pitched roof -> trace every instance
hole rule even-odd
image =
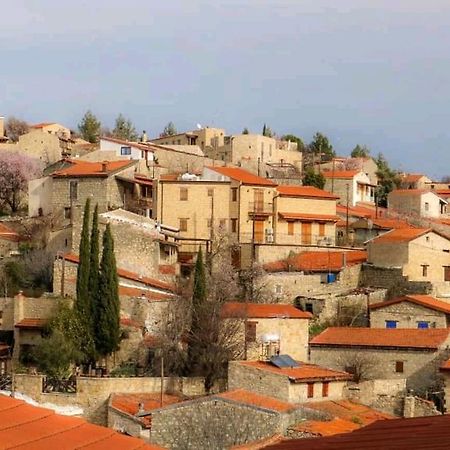
[[[344,254],[345,256],[345,266],[350,266],[363,263],[367,260],[367,251],[324,251],[322,252],[303,252],[283,260],[267,263],[263,266],[264,270],[271,272],[297,271],[316,272],[322,272],[326,271],[335,272],[341,271],[344,267]]]
[[[391,244],[404,243],[409,242],[433,230],[429,228],[402,228],[400,229],[394,229],[378,236],[370,240],[369,242],[375,244]]]
[[[113,142],[119,144],[137,148],[141,150],[153,152],[154,150],[150,145],[142,143],[128,141],[111,137],[101,136],[100,139],[103,140]]]
[[[439,329],[407,329],[363,328],[341,327],[330,327],[318,335],[313,338],[310,342],[311,347],[317,346],[348,347],[356,346],[357,347],[410,348],[415,349],[434,350],[439,348],[446,340],[450,332],[450,329],[445,328]]]
[[[123,435],[109,428],[94,425],[79,418],[58,415],[52,410],[27,404],[23,401],[0,394],[0,448],[8,448],[37,450],[60,449],[73,450],[83,448],[93,450],[156,450],[162,448],[158,446],[147,444],[143,440]]]
[[[332,200],[340,198],[334,194],[324,190],[311,186],[282,185],[277,187],[277,190],[281,196],[289,196],[307,198],[330,199]]]
[[[252,185],[258,185],[275,187],[277,185],[266,178],[260,177],[240,168],[236,167],[224,167],[208,166],[207,168],[230,178],[234,180],[242,182],[243,184]]]
[[[299,367],[293,367],[279,368],[269,362],[259,361],[239,361],[235,364],[238,364],[260,370],[288,377],[291,382],[304,383],[309,381],[326,380],[330,381],[349,380],[353,377],[346,372],[330,369],[316,365],[302,362],[299,362]]]
[[[23,318],[23,319],[16,323],[15,326],[16,328],[31,329],[40,329],[44,328],[48,321],[47,319],[35,318]]]
[[[142,289],[138,287],[125,286],[119,285],[119,296],[139,298],[144,298],[150,301],[165,301],[173,299],[173,295],[160,292],[156,292]]]
[[[450,315],[450,303],[445,302],[428,295],[406,295],[404,296],[395,298],[390,300],[372,304],[368,308],[372,310],[383,308],[390,305],[397,304],[405,302],[413,303],[433,310],[443,312]]]
[[[362,218],[352,223],[351,222],[350,227],[356,229],[362,229],[375,228],[388,230],[390,229],[411,228],[415,227],[406,221],[398,219],[386,218]]]
[[[135,164],[137,161],[123,160],[113,161],[95,162],[76,160],[69,160],[72,164],[65,168],[59,170],[53,173],[52,177],[58,178],[69,177],[106,177],[117,171],[124,169]]]
[[[0,239],[9,240],[9,241],[18,242],[20,239],[20,235],[13,230],[5,225],[5,224],[0,222]]]
[[[44,122],[42,123],[38,123],[30,126],[30,128],[38,129],[57,124],[58,123],[52,122]]]
[[[274,398],[258,394],[242,389],[235,389],[237,390],[227,391],[214,396],[253,406],[282,413],[295,409],[297,405],[279,400]]]
[[[450,448],[450,415],[445,415],[411,418],[406,418],[387,420],[381,420],[349,433],[326,437],[287,440],[265,447],[265,450],[366,450],[378,450],[382,449],[391,450],[445,450]]]
[[[141,276],[138,274],[124,269],[118,268],[117,273],[119,277],[139,282],[146,285],[164,290],[171,292],[175,292],[175,286],[171,284],[145,276]],[[73,253],[67,253],[63,256],[65,260],[77,264],[79,263],[79,256]]]
[[[450,359],[446,360],[440,367],[441,372],[442,371],[445,371],[450,370]]]
[[[405,174],[402,178],[402,182],[411,183],[413,183],[419,181],[421,178],[426,177],[425,175],[421,174],[416,174],[410,173],[412,174]]]
[[[222,307],[221,316],[225,318],[241,318],[245,317],[252,318],[278,318],[301,319],[309,319],[312,317],[311,313],[302,311],[289,304],[273,304],[251,303],[227,302]]]
[[[375,218],[377,213],[380,214],[386,210],[383,208],[378,208],[378,212],[375,208],[371,208],[359,205],[353,206],[349,206],[348,210],[348,214],[350,217],[367,218]],[[336,205],[336,210],[338,214],[345,215],[347,214],[347,207],[343,205]]]
[[[437,196],[437,195],[434,191],[423,189],[395,189],[389,193],[389,196],[393,196],[397,195],[404,196],[420,196],[424,194],[431,193]]]
[[[325,178],[335,178],[350,179],[362,172],[359,170],[351,170],[333,171],[329,170],[331,171],[323,171],[322,173]]]
[[[287,212],[279,212],[279,215],[282,219],[287,220],[309,221],[330,222],[339,222],[339,216],[333,215],[313,214],[311,213],[307,214],[303,213]]]

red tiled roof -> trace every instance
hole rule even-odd
[[[389,193],[389,196],[395,195],[410,196],[418,196],[427,193],[433,193],[435,196],[436,194],[434,191],[422,189],[395,189]]]
[[[209,166],[207,168],[235,180],[242,182],[243,184],[254,185],[273,186],[275,188],[276,184],[266,178],[260,177],[240,168],[234,167],[225,167]]]
[[[366,328],[336,327],[330,327],[315,337],[310,342],[310,346],[324,346],[347,347],[355,346],[360,347],[395,347],[433,350],[437,349],[445,342],[448,337],[450,330],[446,328],[440,329],[404,329]]]
[[[149,412],[156,409],[183,401],[182,397],[175,395],[164,394],[162,399],[163,403],[161,406],[161,395],[158,391],[154,393],[113,393],[111,397],[110,404],[111,407],[128,415],[132,416],[141,422],[147,427],[151,428],[151,415],[140,417],[135,416],[139,409],[139,403],[143,403],[144,412]]]
[[[318,222],[338,222],[340,218],[335,215],[311,214],[298,213],[288,212],[279,212],[279,215],[282,219],[287,220],[309,221]]]
[[[334,418],[329,421],[309,420],[304,422],[300,422],[298,425],[294,427],[295,431],[305,433],[312,434],[318,436],[330,436],[343,433],[347,433],[355,430],[360,428],[361,426],[354,421],[347,419],[338,418]]]
[[[221,316],[225,318],[241,318],[245,317],[254,318],[278,318],[301,319],[309,319],[312,317],[311,313],[302,311],[289,304],[273,304],[251,303],[229,302],[223,305],[221,312]]]
[[[306,198],[331,199],[332,200],[339,199],[339,197],[327,191],[311,186],[282,185],[277,187],[277,190],[281,196],[290,196]]]
[[[145,290],[135,287],[123,286],[119,285],[119,296],[133,297],[137,298],[141,298],[143,297],[150,301],[165,301],[171,299],[173,299],[173,295]]]
[[[138,274],[124,269],[118,268],[117,270],[118,276],[124,278],[139,282],[143,284],[172,292],[175,290],[175,286],[171,284],[158,280],[149,277],[141,276]],[[79,262],[79,257],[73,253],[66,253],[64,256],[65,260],[78,264]]]
[[[269,362],[257,361],[239,361],[238,364],[288,377],[291,381],[303,383],[310,381],[326,380],[335,381],[343,381],[352,379],[352,375],[345,372],[326,368],[316,365],[300,362],[298,367],[279,368]]]
[[[425,229],[423,228],[403,228],[399,229],[394,229],[378,236],[369,241],[374,244],[388,244],[393,243],[393,244],[405,242],[409,242],[433,230],[429,228]]]
[[[447,360],[440,366],[440,370],[441,370],[445,371],[450,370],[450,359],[448,360]]]
[[[406,174],[402,177],[402,181],[404,182],[411,183],[419,181],[422,178],[426,176],[422,174]]]
[[[414,226],[405,221],[397,219],[379,218],[375,218],[377,219],[371,219],[372,223],[377,227],[387,229],[393,229],[410,228],[414,228]]]
[[[26,404],[26,402],[0,394],[0,448],[39,450],[61,449],[70,450],[80,449],[99,450],[156,450],[162,447],[148,444],[140,439],[122,435],[112,429],[91,424],[82,419],[59,415],[51,410]]]
[[[428,295],[408,295],[399,297],[389,300],[369,305],[369,309],[373,310],[400,303],[407,302],[413,303],[430,309],[450,314],[450,303],[445,302]]]
[[[8,240],[10,241],[17,242],[21,239],[20,238],[19,234],[5,225],[4,223],[0,223],[0,239]]]
[[[348,213],[349,217],[366,218],[375,218],[376,214],[377,214],[377,210],[367,207],[357,205],[353,207],[350,206],[348,209]],[[342,215],[340,216],[345,216],[347,212],[347,207],[343,205],[337,205],[336,208],[337,213]],[[380,215],[386,211],[384,208],[378,208],[378,214]]]
[[[69,160],[73,164],[63,169],[57,171],[52,174],[52,176],[57,178],[64,177],[106,177],[114,172],[135,164],[135,161],[125,160],[99,162],[95,162],[76,160]],[[106,164],[105,170],[103,170],[103,164]]]
[[[167,264],[165,265],[159,265],[158,270],[159,268],[159,273],[167,275],[175,275],[176,273],[176,269],[175,265],[171,265]]]
[[[43,128],[47,126],[54,125],[57,123],[53,122],[45,122],[43,123],[38,123],[30,126],[30,128],[39,129],[39,128]]]
[[[47,319],[35,318],[23,318],[23,319],[16,323],[15,326],[16,328],[33,329],[40,329],[44,328],[48,321]]]
[[[328,437],[287,440],[265,447],[265,450],[390,450],[446,450],[450,448],[450,415],[446,415],[386,420],[380,420],[352,432]]]
[[[331,171],[323,171],[322,173],[325,178],[335,178],[350,179],[362,172],[359,170],[351,170],[333,171],[329,170]]]
[[[341,271],[344,267],[344,253],[346,266],[351,266],[356,264],[360,264],[367,261],[367,251],[350,251],[346,252],[342,251],[325,251],[323,252],[303,252],[289,258],[265,264],[263,267],[265,271],[272,272],[297,271],[316,272],[322,272],[326,271],[335,272]]]
[[[237,402],[262,408],[282,413],[287,412],[291,410],[296,408],[296,405],[291,403],[286,402],[270,397],[262,395],[257,394],[243,389],[235,389],[237,390],[228,391],[215,395],[215,397],[223,398]]]
[[[124,326],[138,329],[143,328],[144,325],[141,323],[137,321],[130,318],[120,318],[120,325]]]

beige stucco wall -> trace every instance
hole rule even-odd
[[[434,310],[405,301],[404,302],[387,306],[370,311],[370,326],[374,328],[385,328],[387,320],[397,321],[397,328],[417,328],[418,321],[425,321],[430,323],[430,327],[442,328],[447,328],[447,319],[445,313]]]
[[[21,150],[25,152],[28,155],[40,160],[46,165],[54,163],[62,158],[62,150],[58,136],[39,130],[33,130],[21,136],[20,135],[18,144]]]
[[[39,216],[40,211],[44,216],[52,213],[53,187],[53,178],[49,177],[45,177],[28,181],[28,215],[31,217]]]
[[[308,403],[318,401],[326,401],[341,400],[344,396],[344,389],[347,384],[347,381],[330,381],[328,385],[328,395],[324,398],[322,389],[323,385],[323,382],[319,381],[314,383],[313,398],[308,398],[308,385],[305,383],[289,383],[289,401],[295,403]]]

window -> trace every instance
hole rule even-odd
[[[319,236],[321,237],[325,236],[325,223],[319,223]]]
[[[188,189],[186,188],[180,188],[180,201],[187,201],[188,199]]]
[[[226,219],[220,219],[219,223],[219,227],[223,230],[225,230],[226,226]]]
[[[322,397],[328,397],[329,386],[329,382],[323,382],[322,385]]]
[[[311,303],[305,303],[305,309],[303,309],[307,312],[313,313],[313,304]]]
[[[129,146],[122,146],[120,152],[121,155],[131,155],[131,147]]]
[[[210,188],[207,191],[208,198],[209,197],[213,197],[214,195],[214,189]]]
[[[404,362],[402,361],[396,361],[395,364],[395,372],[398,373],[403,373],[404,371]]]
[[[64,218],[66,219],[70,219],[71,217],[71,208],[69,207],[65,207],[64,210]]]
[[[278,284],[276,285],[275,286],[275,293],[278,294],[282,294],[283,290],[282,287],[283,286]]]
[[[444,266],[444,281],[450,281],[450,266]]]
[[[427,202],[425,202],[424,207],[425,211],[429,211],[429,203]]]
[[[314,384],[313,382],[309,382],[308,384],[307,382],[307,398],[313,398],[314,396]]]
[[[70,181],[69,186],[70,200],[75,201],[78,199],[78,181]]]
[[[152,187],[150,186],[141,186],[141,196],[145,198],[152,198]]]
[[[231,232],[236,233],[237,231],[237,219],[235,218],[230,219],[231,221]]]
[[[189,219],[184,218],[180,218],[179,221],[179,225],[180,231],[187,231],[188,226],[187,225],[187,220]]]
[[[238,188],[231,188],[232,200],[234,202],[238,201],[237,200],[237,194]]]
[[[420,329],[428,329],[429,327],[429,322],[425,321],[421,321],[417,322],[417,328]]]
[[[293,221],[289,221],[288,224],[288,235],[292,236],[293,234],[294,236],[294,223]]]
[[[421,264],[422,270],[422,275],[423,277],[427,277],[428,275],[428,265],[424,265],[426,264],[422,265]]]
[[[246,342],[256,342],[256,328],[257,322],[251,321],[247,321],[245,324],[245,336]]]
[[[385,322],[386,328],[397,328],[397,321],[391,320],[386,320]]]

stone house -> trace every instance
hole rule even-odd
[[[401,176],[400,189],[405,189],[418,190],[426,189],[433,181],[423,174],[416,174],[412,173],[410,174],[404,174]]]
[[[34,130],[38,130],[44,133],[57,135],[62,136],[69,138],[71,137],[71,130],[68,128],[60,124],[51,122],[45,122],[36,124],[30,126],[30,129]]]
[[[376,185],[372,184],[368,176],[363,172],[359,170],[345,170],[343,171],[331,170],[322,172],[322,173],[325,178],[325,185],[324,189],[338,196],[342,205],[346,205],[348,196],[348,204],[351,206],[356,206],[359,202],[371,204],[374,204],[375,192]]]
[[[235,337],[241,341],[244,356],[248,360],[270,359],[273,355],[280,353],[291,355],[294,359],[306,360],[308,356],[308,346],[309,336],[308,327],[311,313],[301,311],[291,305],[281,304],[247,303],[229,302],[222,306],[221,316],[225,322],[238,322]]]
[[[409,281],[426,282],[432,283],[435,292],[441,292],[437,296],[441,296],[450,290],[450,239],[430,229],[420,228],[406,228],[404,229],[394,229],[371,240],[367,243],[368,257],[368,264],[378,268],[391,269],[398,268]]]
[[[317,188],[310,186],[298,186],[282,185],[277,187],[277,192],[273,199],[275,219],[274,222],[274,241],[278,244],[285,244],[300,243],[306,245],[334,245],[336,232],[335,225],[339,218],[336,214],[336,201],[339,197]]]
[[[289,403],[307,403],[325,400],[341,400],[344,396],[344,388],[352,377],[349,373],[339,370],[330,369],[325,366],[321,366],[304,362],[297,362],[295,367],[278,367],[270,361],[233,361],[229,363],[228,378],[228,388],[231,390],[240,388],[263,395],[267,395]]]
[[[372,185],[376,186],[378,183],[378,178],[377,173],[379,168],[373,158],[369,157],[359,157],[355,158],[351,157],[336,157],[330,161],[319,163],[320,168],[316,168],[321,171],[333,171],[358,170],[364,172],[368,177]]]
[[[370,317],[370,326],[374,328],[447,328],[450,324],[450,303],[440,300],[428,295],[406,295],[401,297],[397,297],[390,300],[369,305]]]
[[[16,232],[3,223],[0,222],[0,259],[9,257],[19,253],[19,249],[20,235]]]
[[[353,328],[343,327],[336,327],[327,329],[310,341],[310,356],[311,362],[336,369],[354,373],[356,378],[369,379],[406,379],[407,388],[423,394],[428,388],[435,388],[439,383],[438,366],[449,356],[450,330],[446,328],[426,329]]]
[[[388,196],[388,204],[389,208],[397,213],[405,215],[414,218],[439,218],[442,214],[446,214],[447,208],[447,201],[445,200],[433,191],[416,189],[398,189],[390,192]]]

